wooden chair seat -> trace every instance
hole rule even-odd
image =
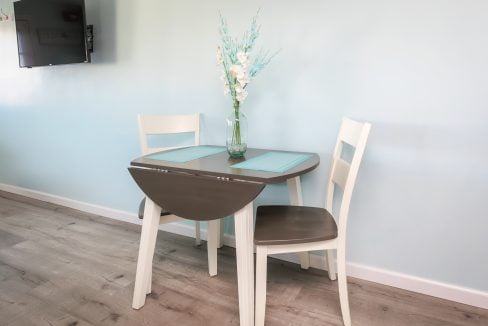
[[[336,223],[333,217],[326,209],[322,208],[298,206],[259,206],[256,214],[255,237],[255,245],[277,245],[307,243],[333,239],[337,237],[338,231]]]
[[[144,215],[144,211],[146,198],[144,197],[141,201],[139,206],[138,215],[139,219],[141,219],[142,220]],[[172,214],[170,212],[163,209],[162,208],[161,215],[162,216],[167,216]]]

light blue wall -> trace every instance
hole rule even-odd
[[[483,0],[337,1],[312,0],[304,1],[169,1],[87,0],[87,20],[95,25],[96,41],[92,64],[28,69],[18,69],[14,24],[0,22],[0,182],[38,190],[122,210],[135,211],[141,195],[126,171],[129,161],[138,155],[136,113],[180,114],[198,111],[203,113],[203,143],[224,144],[224,120],[231,107],[229,98],[224,97],[215,58],[219,9],[227,16],[233,29],[240,33],[258,7],[262,7],[262,44],[269,48],[282,48],[280,55],[249,87],[250,95],[244,106],[249,118],[250,146],[320,152],[322,159],[320,169],[304,177],[304,196],[306,205],[322,205],[328,164],[341,118],[347,116],[372,121],[373,128],[352,205],[348,244],[349,261],[488,291],[488,218],[485,205],[488,192],[488,2]],[[284,186],[266,189],[259,202],[288,202]],[[10,0],[0,0],[2,7],[9,7]]]

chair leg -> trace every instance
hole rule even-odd
[[[307,270],[309,269],[310,265],[310,256],[308,252],[300,252],[299,254],[300,264],[302,269]]]
[[[201,244],[201,237],[200,226],[200,222],[195,222],[195,244],[196,246],[200,246]]]
[[[146,294],[150,294],[152,291],[152,265],[151,268],[149,272],[148,281],[146,290]]]
[[[217,276],[217,253],[218,241],[220,230],[220,220],[212,220],[208,222],[207,242],[208,260],[208,264],[209,272],[210,276]]]
[[[219,231],[217,247],[220,248],[222,248],[224,244],[224,218],[218,220],[219,222]]]
[[[256,309],[255,314],[255,326],[264,326],[265,319],[266,301],[266,293],[267,271],[267,246],[257,246],[256,249],[257,254],[256,255],[256,301],[255,305]]]
[[[332,280],[336,280],[336,269],[334,259],[334,253],[333,249],[328,249],[330,250],[326,250],[327,257],[328,271],[329,279]]]
[[[337,253],[338,282],[341,311],[342,311],[343,322],[345,326],[351,326],[351,321],[349,304],[347,284],[346,268],[345,255],[345,249],[338,248]]]

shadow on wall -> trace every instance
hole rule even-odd
[[[375,149],[384,151],[394,149],[397,154],[407,156],[412,160],[418,161],[446,159],[453,163],[452,160],[470,160],[481,159],[488,154],[488,147],[480,148],[477,145],[477,140],[486,137],[486,130],[481,125],[471,124],[469,133],[465,133],[466,126],[458,124],[446,125],[442,125],[402,123],[389,123],[373,122],[372,134],[374,137],[374,143]]]
[[[86,0],[85,4],[86,8],[86,16],[87,24],[91,24],[94,25],[94,52],[92,55],[92,62],[96,64],[98,63],[107,64],[115,63],[117,60],[117,29],[116,25],[117,13],[117,5],[116,0],[105,0],[101,1],[95,0]]]

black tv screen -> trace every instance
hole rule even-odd
[[[22,0],[14,3],[19,59],[19,67],[30,67],[90,62],[90,55],[87,44],[84,0]]]

